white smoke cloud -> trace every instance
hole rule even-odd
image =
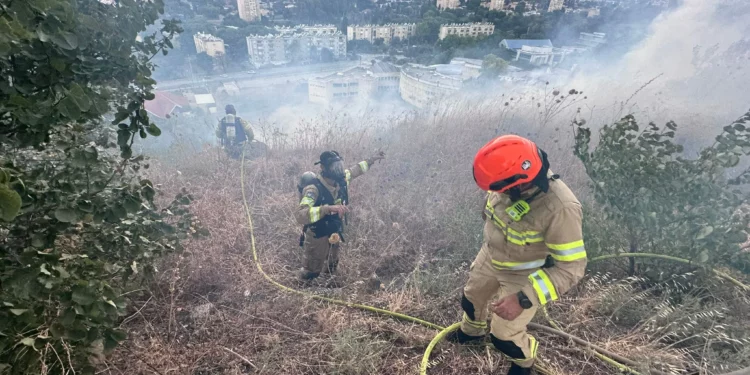
[[[569,83],[579,89],[586,89],[592,99],[590,106],[598,105],[608,116],[617,116],[633,112],[656,122],[673,119],[687,123],[689,128],[703,121],[710,121],[717,126],[732,120],[750,108],[750,48],[750,0],[685,0],[678,8],[660,15],[651,23],[647,36],[618,61],[613,61],[598,74],[584,70]]]

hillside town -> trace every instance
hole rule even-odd
[[[598,62],[594,57],[601,51],[617,49],[622,42],[619,33],[630,31],[635,26],[617,16],[633,9],[647,7],[657,13],[671,6],[668,0],[540,0],[532,1],[482,0],[378,1],[368,9],[318,17],[319,23],[295,23],[295,9],[310,5],[305,1],[281,0],[238,0],[234,1],[184,0],[177,2],[167,2],[167,13],[183,20],[187,34],[194,30],[192,40],[181,43],[177,64],[166,71],[167,79],[160,79],[160,93],[146,109],[159,108],[156,117],[167,118],[164,107],[190,114],[194,108],[200,112],[215,113],[218,103],[247,95],[259,88],[278,93],[305,92],[308,103],[324,107],[345,105],[356,100],[385,100],[402,104],[406,108],[425,108],[460,94],[463,88],[494,87],[499,90],[545,82],[594,68]],[[545,31],[547,23],[569,21],[579,26],[565,28],[565,33],[558,30]],[[169,106],[175,95],[185,99],[177,101],[193,104]],[[412,16],[395,15],[405,10],[416,10]],[[208,20],[199,25],[191,20]],[[613,44],[609,31],[616,33]]]

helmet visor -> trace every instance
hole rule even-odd
[[[529,175],[523,174],[517,174],[508,178],[494,182],[489,185],[489,189],[493,191],[502,192],[515,185],[517,181],[527,179]]]

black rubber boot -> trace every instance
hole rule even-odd
[[[479,344],[484,338],[484,336],[473,336],[465,334],[460,328],[456,330],[451,332],[446,336],[446,340],[450,342],[461,344]]]
[[[532,373],[532,369],[530,368],[526,368],[516,365],[518,364],[512,363],[507,375],[531,375]]]
[[[312,280],[316,278],[321,274],[319,273],[310,272],[302,270],[299,275],[299,279],[302,281],[308,281]]]

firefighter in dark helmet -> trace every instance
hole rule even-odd
[[[302,189],[301,200],[296,211],[296,219],[298,223],[304,226],[303,233],[300,243],[305,249],[305,258],[300,278],[308,281],[317,277],[322,273],[335,273],[338,264],[340,244],[343,239],[344,216],[348,211],[347,205],[349,204],[348,187],[352,179],[356,178],[367,172],[374,163],[384,158],[384,152],[379,152],[369,159],[361,162],[349,169],[344,169],[342,157],[335,151],[327,151],[320,154],[320,159],[316,164],[320,165],[321,171],[314,179],[307,172],[301,180]]]
[[[217,135],[221,142],[221,144],[231,155],[236,156],[240,151],[242,145],[246,142],[252,142],[254,138],[254,133],[249,123],[243,119],[237,116],[235,107],[231,104],[227,104],[225,108],[226,115],[220,120],[217,131]]]

